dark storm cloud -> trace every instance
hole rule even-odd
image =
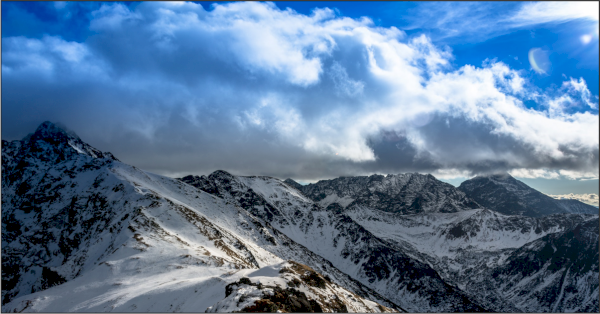
[[[77,132],[82,139],[105,151],[111,151],[121,160],[149,171],[176,176],[224,169],[236,174],[263,175],[311,180],[343,175],[360,175],[372,173],[463,171],[469,173],[517,169],[545,169],[587,173],[598,170],[598,136],[589,134],[589,129],[598,127],[597,114],[568,112],[570,104],[590,93],[583,81],[570,80],[562,88],[561,98],[541,94],[503,63],[492,63],[480,68],[469,66],[452,70],[448,50],[434,46],[426,36],[409,37],[395,28],[377,28],[368,19],[356,20],[337,16],[327,8],[306,16],[265,3],[234,3],[219,5],[208,11],[196,4],[147,2],[130,7],[117,3],[98,5],[87,12],[89,36],[81,42],[50,34],[36,37],[9,36],[2,39],[2,138],[19,140],[44,120],[59,121]],[[520,100],[536,98],[541,103],[539,111],[525,109]]]

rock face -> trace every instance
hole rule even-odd
[[[195,312],[204,311],[217,303],[227,303],[226,286],[244,277],[269,285],[280,284],[284,290],[288,281],[316,308],[327,309],[332,299],[350,311],[367,312],[391,311],[392,309],[363,298],[344,288],[348,287],[394,307],[392,303],[335,268],[316,255],[243,209],[226,200],[211,195],[178,180],[152,174],[121,163],[109,153],[103,153],[82,142],[75,134],[46,121],[31,135],[20,141],[2,142],[2,311],[82,312],[119,311],[170,312],[174,311]],[[301,280],[305,274],[285,276],[277,271],[298,256],[320,266],[345,286],[329,283],[315,287],[304,284],[297,285],[293,279]],[[251,297],[252,291],[242,290],[235,295]],[[234,312],[244,308],[235,303],[228,305]],[[325,278],[316,272],[316,278]]]
[[[561,232],[549,234],[535,241],[528,243],[511,253],[505,261],[491,271],[492,281],[505,296],[514,304],[524,311],[535,312],[598,312],[599,306],[599,266],[598,243],[599,225],[598,216],[584,221]]]
[[[413,174],[333,179],[306,186],[269,177],[242,177],[220,170],[206,176],[190,176],[174,179],[149,173],[123,163],[81,141],[75,134],[46,121],[31,135],[20,141],[2,142],[2,311],[83,312],[117,311],[122,312],[228,312],[235,311],[376,312],[404,311],[423,312],[489,311],[510,312],[598,311],[598,215],[577,213],[545,215],[534,217],[507,215],[482,207],[462,192],[429,176]]]
[[[593,308],[598,309],[597,257],[598,247],[595,243],[598,229],[589,229],[592,225],[587,222],[596,219],[598,215],[568,214],[558,214],[538,218],[518,216],[508,216],[486,209],[469,210],[456,213],[437,213],[414,215],[401,215],[357,207],[346,210],[347,215],[377,236],[402,247],[406,253],[431,264],[444,280],[460,288],[486,309],[498,312],[552,312],[554,307],[572,311],[588,311]],[[577,283],[578,299],[571,301],[567,297],[551,299],[545,304],[534,300],[542,294],[529,294],[533,291],[556,291],[561,288],[562,281],[549,279],[557,276],[556,272],[565,272],[572,263],[587,264],[580,276],[572,281]],[[587,228],[586,234],[590,237],[578,242],[547,242],[555,237],[571,236],[571,230],[578,230],[583,223]],[[541,253],[534,253],[528,248],[535,243],[532,248],[541,248],[544,242],[547,249]],[[533,258],[533,253],[541,258],[531,263],[527,258]],[[559,246],[572,253],[562,255]],[[509,286],[505,286],[508,281],[514,282]],[[520,270],[532,270],[521,274]],[[529,268],[535,264],[535,271]]]
[[[239,281],[227,285],[224,299],[206,310],[208,312],[230,312],[237,309],[241,312],[302,312],[306,313],[317,312],[341,312],[345,313],[352,312],[395,312],[394,310],[364,299],[341,288],[309,267],[292,261],[289,261],[271,268],[277,272],[278,276],[271,280],[242,277]]]
[[[478,176],[462,183],[458,189],[462,191],[469,197],[473,199],[483,206],[492,210],[508,215],[519,215],[533,217],[537,217],[559,213],[575,213],[598,214],[598,208],[575,200],[556,200],[528,186],[522,182],[514,178],[508,174],[496,174],[487,176]]]
[[[351,204],[357,204],[387,212],[410,214],[437,212],[449,213],[469,209],[481,208],[481,206],[451,185],[440,181],[429,175],[423,175],[414,173],[387,175],[388,176],[377,175],[358,177],[345,177],[329,180],[323,180],[313,184],[302,186],[289,179],[288,183],[319,204],[326,208],[331,203],[336,203],[345,208]]]
[[[42,290],[76,277],[87,265],[86,252],[101,245],[102,254],[111,249],[111,244],[96,244],[98,237],[104,236],[111,238],[125,227],[132,216],[123,212],[132,206],[120,200],[107,198],[102,192],[108,189],[116,195],[126,195],[125,188],[114,181],[107,181],[112,164],[118,161],[109,153],[103,153],[84,143],[75,135],[63,130],[46,121],[31,135],[20,141],[2,142],[2,302],[5,303],[17,296]]]

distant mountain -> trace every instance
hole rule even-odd
[[[316,202],[324,207],[334,203],[338,204],[344,208],[352,204],[358,204],[383,211],[406,214],[437,212],[447,213],[461,211],[467,209],[473,209],[482,207],[478,203],[468,197],[461,191],[449,184],[438,180],[431,175],[425,175],[414,173],[387,175],[388,176],[379,175],[352,177],[342,177],[330,180],[322,180],[316,183],[302,186],[288,179],[288,183]]]
[[[546,215],[561,213],[578,213],[599,214],[598,208],[583,203],[576,200],[557,200],[546,195],[528,186],[522,182],[514,178],[508,174],[495,174],[486,176],[478,176],[462,183],[458,189],[483,206],[492,210],[508,215],[519,215],[533,217],[540,217]]]

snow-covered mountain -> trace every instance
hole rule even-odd
[[[526,304],[526,298],[514,299],[514,291],[502,288],[496,274],[507,269],[520,269],[518,263],[506,264],[514,255],[521,256],[517,251],[522,250],[532,243],[541,243],[551,236],[569,232],[587,221],[597,219],[598,215],[570,214],[552,215],[538,218],[517,216],[508,216],[486,209],[467,210],[455,213],[435,213],[412,215],[401,215],[394,213],[387,213],[358,206],[347,210],[346,214],[365,228],[379,237],[396,243],[411,255],[426,261],[437,271],[444,280],[457,286],[486,309],[499,312],[545,312],[552,311],[554,307],[582,311],[598,308],[598,268],[597,263],[598,245],[594,246],[592,237],[590,245],[575,248],[569,243],[561,243],[568,250],[579,250],[578,255],[568,256],[558,261],[545,262],[547,267],[567,270],[564,266],[580,259],[591,265],[581,274],[587,281],[580,281],[578,289],[580,298],[586,301],[578,304],[565,298],[549,297],[547,302],[534,307]],[[530,273],[519,276],[512,276],[511,280],[529,284],[526,289],[533,291],[560,287],[561,282],[545,282],[537,279],[538,273]],[[592,225],[586,223],[587,233],[598,233],[598,225],[595,229],[589,229]],[[544,252],[548,256],[552,256],[553,252]],[[595,275],[596,281],[591,280]]]
[[[379,175],[352,177],[342,177],[330,180],[322,180],[316,183],[302,186],[290,179],[284,181],[297,189],[314,201],[326,208],[331,203],[336,203],[343,207],[347,207],[351,204],[359,204],[382,211],[406,214],[413,214],[435,212],[455,212],[467,209],[481,208],[481,206],[451,185],[436,179],[431,175],[425,175],[414,173],[387,175]]]
[[[82,142],[76,135],[47,122],[21,141],[2,142],[2,311],[85,312],[111,311],[194,312],[228,310],[235,311],[266,304],[271,309],[374,312],[394,310],[373,301],[378,295],[333,267],[329,273],[338,276],[337,282],[350,281],[342,287],[309,267],[287,259],[296,256],[319,261],[319,257],[231,202],[204,192],[181,181],[145,172],[120,162],[108,153],[103,153]],[[368,300],[345,288],[350,287],[364,295],[371,293],[374,297]],[[386,305],[396,306],[381,297]],[[282,295],[287,296],[284,300],[276,299]]]
[[[47,122],[21,141],[2,142],[2,311],[87,312],[113,311],[184,312],[277,311],[371,312],[414,311],[418,312],[491,311],[511,312],[598,311],[598,216],[580,213],[547,215],[539,217],[511,216],[484,208],[461,191],[430,176],[414,174],[345,178],[323,181],[306,186],[269,177],[240,177],[218,170],[207,176],[191,176],[175,179],[149,173],[123,163],[81,141],[74,133]]]
[[[488,283],[494,284],[509,300],[523,311],[530,312],[598,312],[599,306],[599,276],[598,267],[599,255],[598,247],[599,220],[597,216],[587,219],[572,227],[560,232],[548,234],[540,239],[526,244],[513,252],[497,267],[490,272],[492,278]]]
[[[599,214],[598,208],[575,200],[558,200],[548,196],[528,186],[506,173],[483,176],[478,176],[462,183],[458,189],[464,192],[468,196],[487,208],[509,215],[520,215],[534,217],[559,213],[578,213]]]
[[[491,284],[495,271],[503,268],[507,259],[518,249],[550,235],[568,231],[584,221],[599,216],[586,214],[587,207],[576,209],[581,204],[562,209],[559,214],[530,217],[518,215],[507,215],[479,206],[474,209],[467,205],[477,201],[455,202],[455,210],[440,210],[440,204],[449,204],[448,199],[454,200],[459,199],[469,200],[469,194],[457,193],[455,188],[437,183],[429,176],[408,174],[402,175],[375,176],[326,180],[303,186],[288,178],[285,182],[320,204],[335,208],[375,236],[414,259],[429,264],[444,281],[464,291],[473,302],[488,310],[503,312],[542,311],[552,311],[555,307],[576,310],[598,309],[597,282],[587,280],[592,286],[578,289],[586,302],[577,304],[564,298],[549,298],[550,302],[542,303],[538,306],[528,306],[524,301],[515,299],[510,291]],[[390,209],[389,203],[406,204],[415,199],[426,200],[423,212],[408,214],[404,211]],[[531,281],[527,287],[534,292],[551,286],[555,289],[560,286],[559,282],[548,283],[533,279],[535,274],[520,277],[518,281]],[[534,196],[540,193],[513,179],[517,187],[507,186],[511,191],[523,190]],[[598,250],[598,246],[587,246],[582,253],[590,264]],[[586,278],[596,276],[599,269],[595,266],[585,273]],[[398,190],[410,191],[412,193],[397,193]],[[411,182],[410,177],[422,179]],[[398,177],[410,178],[398,181]],[[420,183],[429,181],[429,185]]]
[[[299,191],[278,179],[267,177],[245,177],[235,176],[223,171],[216,171],[207,177],[189,176],[181,180],[237,204],[251,213],[267,222],[276,229],[325,259],[339,269],[408,311],[480,311],[484,309],[472,301],[459,289],[445,282],[430,265],[408,255],[397,245],[379,238],[345,215],[337,204],[332,204],[325,208],[317,205]]]

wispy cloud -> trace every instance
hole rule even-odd
[[[529,25],[556,22],[564,22],[579,19],[586,19],[595,21],[599,21],[599,3],[596,1],[566,1],[564,2],[544,1],[534,2],[523,3],[519,10],[513,15],[506,19],[511,27],[520,27]]]
[[[541,91],[504,63],[490,61],[479,67],[470,65],[455,69],[451,67],[452,51],[434,45],[429,36],[410,37],[396,28],[377,27],[368,19],[354,19],[338,16],[330,9],[317,9],[310,16],[279,9],[274,4],[252,2],[217,4],[209,11],[194,3],[144,2],[132,9],[120,4],[107,4],[91,12],[90,27],[96,34],[84,42],[72,42],[53,35],[37,39],[16,36],[2,38],[3,110],[3,138],[23,136],[43,120],[62,121],[86,140],[104,150],[110,150],[122,160],[155,172],[177,175],[212,171],[221,168],[241,174],[261,174],[310,180],[326,177],[377,172],[423,171],[449,175],[513,169],[547,169],[575,173],[598,173],[598,133],[598,115],[585,110],[572,111],[578,101],[593,109],[598,105],[583,79],[569,79],[554,91]],[[539,111],[524,106],[525,99],[539,102]]]
[[[562,2],[554,1],[540,1],[538,2],[463,2],[459,5],[455,2],[422,2],[415,8],[411,9],[412,14],[407,19],[406,29],[417,29],[428,30],[435,39],[447,39],[460,37],[460,41],[481,41],[504,34],[515,29],[546,23],[563,23],[579,19],[598,22],[598,13],[599,9],[597,1],[566,1]]]

